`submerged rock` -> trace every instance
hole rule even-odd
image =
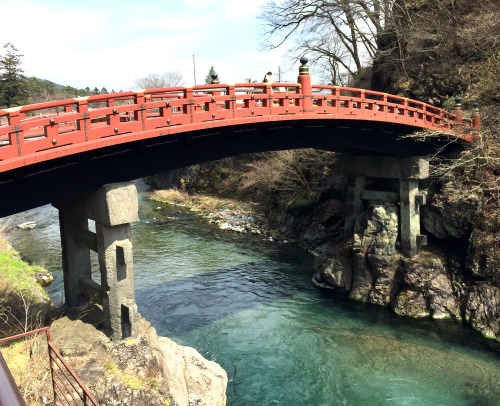
[[[28,221],[17,225],[18,228],[26,230],[31,229],[37,228],[35,227],[37,226],[36,222],[32,221]]]

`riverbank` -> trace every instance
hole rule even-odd
[[[53,307],[51,300],[42,286],[52,281],[52,275],[42,267],[29,265],[22,260],[21,256],[5,238],[0,237],[0,321],[0,335],[5,336],[21,333],[29,329],[40,327],[46,323],[46,317]]]
[[[268,235],[269,231],[267,219],[264,215],[262,205],[256,203],[239,201],[225,198],[220,198],[207,195],[191,195],[185,192],[175,189],[154,190],[151,196],[151,200],[158,202],[180,206],[188,208],[196,214],[217,225],[220,229],[236,231],[237,232]]]

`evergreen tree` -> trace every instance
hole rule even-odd
[[[22,105],[27,103],[27,90],[28,84],[23,75],[23,70],[21,67],[21,59],[23,55],[19,54],[19,50],[11,43],[6,43],[3,47],[5,50],[5,55],[0,55],[0,107],[5,107],[7,108]]]
[[[96,86],[93,91],[94,96],[95,95],[98,95],[99,94],[99,90]]]
[[[215,66],[211,66],[211,67],[206,77],[205,82],[207,84],[211,84],[212,82],[213,77],[211,76],[214,74],[216,74],[214,67]]]
[[[108,92],[106,88],[104,87],[100,90],[100,94],[108,94]]]

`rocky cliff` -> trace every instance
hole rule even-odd
[[[173,406],[222,406],[226,404],[227,373],[217,364],[205,359],[194,349],[178,345],[166,337],[159,337],[146,320],[139,318],[139,336],[135,339],[130,339],[114,342],[110,341],[105,335],[90,324],[77,319],[73,320],[67,317],[62,317],[52,323],[51,328],[52,339],[58,349],[102,406],[140,406],[144,405]]]

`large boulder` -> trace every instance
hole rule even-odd
[[[471,287],[465,310],[465,318],[475,329],[479,331],[485,336],[500,341],[500,288],[494,286],[487,283],[477,283]]]
[[[462,184],[455,182],[447,182],[442,187],[439,193],[432,196],[431,202],[422,208],[422,226],[425,232],[439,239],[447,240],[452,239],[460,239],[469,235],[473,227],[474,222],[481,205],[481,194],[477,191],[468,189]]]
[[[373,203],[355,219],[353,246],[354,251],[379,255],[394,255],[396,252],[396,245],[398,234],[398,209],[397,205],[390,203]]]
[[[188,406],[197,405],[201,406],[226,405],[227,373],[216,363],[205,359],[194,349],[181,346],[166,337],[158,337],[155,330],[143,318],[139,319],[139,336],[135,339],[130,339],[114,342],[93,326],[80,320],[71,320],[67,316],[54,321],[51,327],[52,339],[58,349],[89,389],[100,404],[118,406],[166,405]]]
[[[460,306],[453,290],[450,276],[445,266],[445,259],[434,253],[427,251],[422,251],[420,254],[412,258],[403,258],[403,270],[404,274],[402,282],[402,288],[392,306],[396,314],[414,317],[426,317],[429,315],[435,319],[445,319],[452,318],[457,320],[461,320]]]

